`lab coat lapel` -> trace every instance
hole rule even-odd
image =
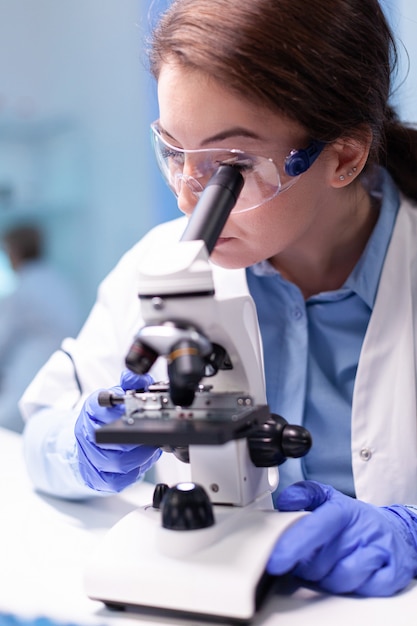
[[[404,201],[399,212],[383,269],[374,308],[362,348],[354,391],[352,413],[352,459],[356,493],[358,498],[381,505],[397,502],[417,503],[416,351],[416,275],[417,209]]]

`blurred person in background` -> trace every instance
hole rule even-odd
[[[18,406],[18,400],[37,371],[60,345],[63,337],[74,334],[78,331],[80,322],[77,299],[65,278],[44,257],[44,243],[41,231],[35,226],[27,225],[13,227],[1,236],[2,246],[16,275],[16,287],[10,294],[0,299],[0,426],[19,432],[23,430],[23,423]]]

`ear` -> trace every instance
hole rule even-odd
[[[367,161],[372,141],[372,133],[371,128],[367,127],[362,130],[362,137],[352,137],[340,138],[334,142],[329,147],[331,167],[331,185],[336,188],[340,188],[349,185],[362,171]]]

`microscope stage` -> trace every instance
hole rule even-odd
[[[265,421],[269,415],[269,409],[264,405],[220,410],[211,409],[191,409],[183,408],[172,411],[145,411],[135,418],[123,418],[102,427],[96,432],[96,443],[116,443],[141,444],[161,446],[166,445],[174,446],[195,445],[220,445],[232,440],[247,437],[251,428],[256,424]]]

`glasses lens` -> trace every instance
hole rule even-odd
[[[218,167],[223,164],[233,165],[239,168],[244,180],[244,186],[232,212],[240,212],[255,208],[273,198],[277,193],[288,185],[282,186],[276,165],[271,159],[253,155],[237,150],[208,149],[196,150],[182,150],[171,145],[163,139],[156,125],[152,124],[153,145],[158,165],[164,178],[176,196],[180,195],[182,185],[186,184],[189,190],[198,198],[209,180]]]

